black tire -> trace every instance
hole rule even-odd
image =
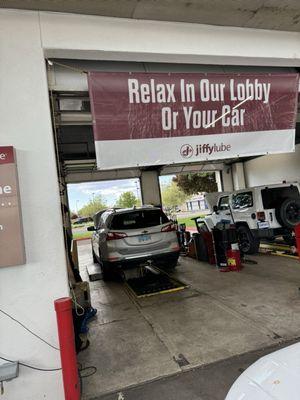
[[[174,261],[172,261],[166,265],[166,270],[172,271],[176,269],[178,262],[178,260]]]
[[[300,200],[298,199],[292,199],[288,198],[283,200],[279,207],[276,208],[275,213],[277,219],[280,224],[285,227],[291,229],[296,228],[294,227],[300,223]]]
[[[169,271],[169,272],[174,271],[178,263],[178,259],[175,260],[173,259],[168,262],[159,263],[157,264],[158,268],[161,268],[162,270]]]
[[[99,263],[99,261],[94,251],[95,250],[92,250],[93,262],[95,263]]]
[[[258,253],[260,244],[260,240],[257,238],[255,238],[248,227],[241,225],[237,227],[237,233],[239,242],[239,246],[242,253],[247,254],[254,254]]]
[[[103,281],[110,281],[114,280],[115,276],[113,272],[114,272],[110,266],[105,263],[101,263],[102,277]]]

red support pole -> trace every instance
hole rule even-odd
[[[56,299],[54,303],[56,312],[60,350],[62,368],[63,382],[64,386],[65,400],[80,400],[80,387],[77,364],[73,323],[72,308],[72,300],[68,297]]]
[[[300,224],[299,224],[294,228],[295,234],[296,244],[299,260],[300,258]]]

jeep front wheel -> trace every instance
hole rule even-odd
[[[239,242],[239,246],[242,253],[247,254],[254,254],[258,253],[259,248],[260,244],[260,240],[254,237],[249,228],[245,226],[239,226],[237,229],[237,233]]]

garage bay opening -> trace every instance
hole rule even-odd
[[[64,219],[70,290],[73,302],[78,362],[84,367],[92,367],[83,382],[84,399],[128,398],[135,389],[142,400],[150,393],[165,393],[160,385],[167,383],[185,391],[179,393],[182,399],[192,388],[197,397],[209,392],[207,399],[224,398],[232,383],[248,365],[261,355],[294,341],[299,335],[299,293],[300,271],[296,254],[294,227],[300,219],[299,186],[300,133],[298,122],[294,138],[293,117],[281,119],[278,93],[272,90],[295,78],[284,69],[168,64],[54,59],[49,67],[49,80],[61,200]],[[211,381],[226,383],[217,397]],[[297,153],[277,154],[283,145],[285,151],[293,145]],[[189,115],[178,103],[184,96],[184,107],[194,107]],[[276,112],[269,112],[274,105],[272,99],[276,99]],[[128,97],[128,81],[132,90]],[[203,80],[201,94],[199,80]],[[288,105],[293,103],[291,93]],[[168,115],[163,124],[161,118]]]

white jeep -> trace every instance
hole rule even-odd
[[[300,223],[300,184],[297,182],[293,183],[286,183],[267,185],[239,190],[231,193],[211,193],[206,195],[206,199],[213,212],[203,219],[198,219],[197,224],[204,224],[206,229],[210,231],[215,227],[217,223],[226,220],[236,224],[241,251],[247,254],[252,254],[258,252],[261,238],[274,240],[273,239],[279,236],[283,237],[286,243],[293,245],[295,241],[294,236],[294,229],[296,225]]]

